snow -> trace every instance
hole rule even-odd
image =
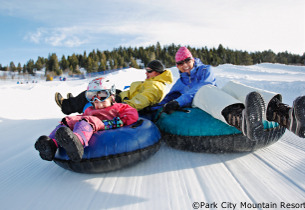
[[[15,80],[0,81],[1,108],[0,113],[0,140],[1,144],[0,163],[0,204],[2,210],[29,209],[33,210],[48,209],[148,209],[217,209],[236,209],[280,209],[289,204],[304,207],[305,197],[305,140],[298,137],[287,131],[278,142],[266,148],[247,153],[210,154],[181,151],[173,149],[162,143],[160,150],[150,158],[133,166],[116,171],[98,174],[80,174],[63,169],[52,162],[42,161],[33,146],[39,136],[48,134],[64,116],[56,104],[54,98],[55,92],[60,92],[64,97],[69,92],[76,95],[85,89],[91,78],[80,80],[72,80],[68,78],[66,82],[58,81],[47,82],[39,79],[38,83],[16,84]],[[226,64],[214,68],[219,87],[223,86],[228,80],[236,80],[248,85],[281,93],[284,102],[290,105],[297,96],[305,94],[305,67],[266,63],[252,66],[238,66]],[[117,88],[121,89],[132,82],[145,79],[145,70],[126,69],[106,75],[116,83]],[[171,68],[176,81],[178,77],[177,68]]]

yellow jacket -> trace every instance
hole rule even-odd
[[[131,85],[129,90],[121,92],[120,95],[122,102],[126,103],[131,106],[137,109],[138,111],[143,109],[146,107],[151,106],[158,103],[162,100],[165,95],[165,93],[166,83],[170,85],[173,81],[173,77],[172,74],[170,70],[165,70],[163,73],[155,77],[141,81],[133,82]]]

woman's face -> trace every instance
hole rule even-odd
[[[178,62],[177,63],[177,67],[182,73],[186,72],[186,73],[190,74],[191,69],[193,69],[194,65],[194,60],[195,59],[191,58],[192,59],[188,58],[182,61]]]
[[[112,96],[111,96],[105,100],[101,102],[97,100],[94,101],[93,104],[96,110],[97,109],[102,109],[108,107],[109,107],[113,104],[111,103],[112,99]]]

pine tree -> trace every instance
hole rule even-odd
[[[19,74],[20,74],[22,70],[21,63],[18,63],[17,70]]]
[[[86,69],[88,73],[90,73],[94,72],[93,69],[93,61],[91,57],[88,57],[87,62]]]
[[[34,74],[34,60],[30,59],[27,63],[26,65],[26,69],[29,74]]]
[[[244,65],[253,65],[253,61],[252,57],[248,54],[249,53],[245,51],[241,53],[241,64]]]
[[[63,55],[60,62],[60,67],[63,71],[64,70],[68,69],[70,64],[68,60],[66,59],[64,55]]]
[[[15,72],[17,69],[13,61],[11,61],[9,67],[9,71]]]
[[[139,69],[139,67],[135,59],[134,58],[130,58],[131,62],[130,65],[131,67]]]
[[[46,60],[41,57],[38,57],[38,58],[35,64],[35,68],[39,71],[43,68],[45,63],[43,62]]]
[[[76,68],[79,64],[79,62],[76,55],[74,54],[71,55],[73,56],[68,56],[68,60],[70,64],[70,66],[71,66],[73,67],[69,69],[72,70],[73,73],[76,73]]]

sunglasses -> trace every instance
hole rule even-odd
[[[179,66],[180,65],[184,65],[182,64],[187,63],[191,60],[193,59],[190,57],[188,58],[187,58],[184,60],[177,62],[175,63]]]
[[[151,73],[155,70],[150,69],[146,69],[147,74],[148,73]]]
[[[89,102],[93,103],[96,99],[97,100],[101,102],[105,101],[106,99],[110,97],[110,95],[111,95],[109,90],[92,91],[88,90],[90,91],[86,91],[86,98]]]

